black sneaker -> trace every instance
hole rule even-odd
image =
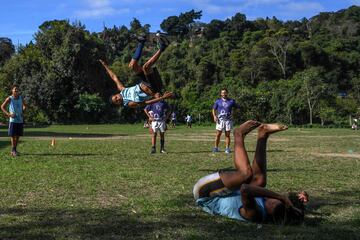
[[[162,51],[166,49],[170,43],[170,42],[164,35],[159,32],[157,32],[156,35],[158,48],[162,50]]]
[[[154,154],[156,153],[156,149],[157,148],[153,147],[151,148],[151,152],[149,153]]]
[[[135,39],[136,40],[140,43],[145,43],[147,40],[147,36],[144,34],[133,34],[129,37],[131,37],[131,39]]]

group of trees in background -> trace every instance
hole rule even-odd
[[[333,13],[322,13],[309,19],[283,22],[275,18],[261,18],[251,21],[247,20],[245,15],[238,13],[225,21],[213,20],[209,23],[201,23],[202,12],[193,10],[166,18],[160,25],[172,43],[160,58],[158,68],[167,90],[175,92],[177,97],[169,101],[175,111],[180,115],[190,113],[196,116],[202,116],[204,121],[211,121],[211,108],[222,87],[228,88],[230,95],[241,105],[241,109],[235,112],[235,119],[240,122],[250,118],[270,122],[278,121],[289,124],[348,124],[350,115],[358,114],[360,103],[360,7],[355,6]],[[82,122],[128,122],[140,120],[139,110],[132,110],[124,108],[114,108],[108,104],[108,96],[116,90],[97,59],[105,59],[114,71],[128,86],[136,83],[137,79],[132,74],[128,65],[137,43],[131,39],[130,34],[149,33],[150,25],[142,25],[137,19],[133,19],[129,28],[124,26],[104,27],[103,31],[98,33],[89,32],[80,22],[70,23],[66,20],[45,21],[34,35],[34,41],[24,46],[18,46],[17,51],[9,38],[0,38],[0,81],[1,85],[0,94],[2,100],[9,94],[11,86],[17,83],[30,107],[26,117],[27,121],[67,123]],[[155,51],[154,43],[150,41],[144,50],[143,62]],[[5,121],[3,115],[0,120]]]

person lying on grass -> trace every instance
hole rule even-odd
[[[286,130],[287,126],[276,124],[262,124],[256,121],[249,120],[234,130],[234,137],[235,143],[234,151],[235,153],[234,162],[236,169],[232,170],[220,171],[206,176],[200,179],[195,185],[193,189],[194,197],[198,206],[208,213],[215,215],[219,215],[243,221],[248,221],[260,223],[265,222],[271,222],[281,224],[292,224],[301,223],[304,218],[304,204],[308,202],[308,195],[304,190],[297,193],[293,192],[284,195],[269,190],[265,188],[267,183],[267,166],[266,151],[267,139],[274,133]],[[254,159],[251,166],[249,161],[244,142],[245,136],[257,127],[258,129],[257,142]]]

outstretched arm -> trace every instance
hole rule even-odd
[[[103,60],[99,59],[99,61],[103,66],[106,70],[111,79],[114,81],[119,91],[121,91],[125,88],[123,84],[118,78],[115,73],[114,74],[111,70],[106,64]]]
[[[240,209],[241,215],[248,219],[255,220],[261,219],[261,213],[256,206],[256,202],[255,197],[263,197],[275,199],[279,200],[284,204],[286,208],[293,208],[296,210],[301,211],[293,207],[292,203],[288,198],[287,196],[274,192],[258,186],[247,184],[242,184],[240,191],[241,191],[241,199],[243,204],[243,208]]]
[[[173,96],[173,93],[171,92],[165,92],[164,95],[158,98],[153,98],[149,100],[142,102],[139,103],[135,102],[129,102],[128,106],[132,108],[141,107],[158,102],[164,99],[165,99],[169,98]]]

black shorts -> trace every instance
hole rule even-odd
[[[16,123],[10,122],[9,124],[8,135],[11,136],[23,136],[23,123]]]
[[[158,93],[156,92],[162,93],[163,87],[163,85],[161,77],[156,67],[153,67],[151,73],[145,75],[144,72],[139,73],[138,76],[141,79],[142,83],[151,89],[153,93]]]

